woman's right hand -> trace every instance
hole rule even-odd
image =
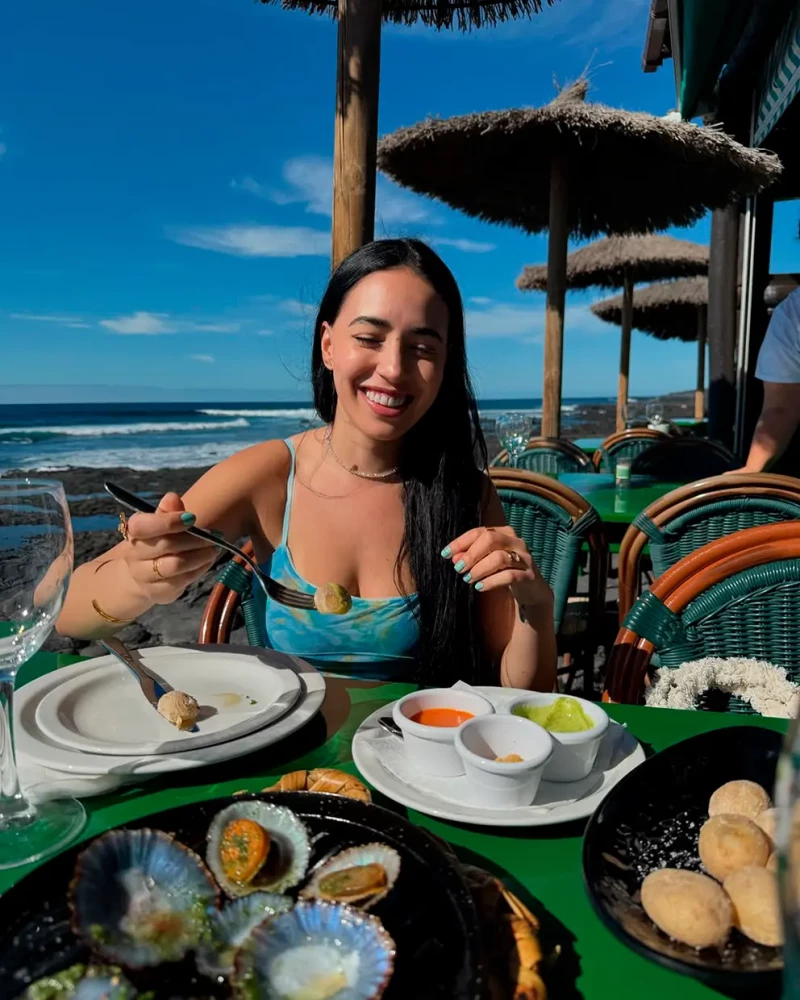
[[[163,498],[154,514],[135,513],[128,520],[127,538],[123,556],[135,585],[150,604],[169,604],[179,597],[189,585],[208,571],[217,558],[218,548],[211,543],[187,534],[186,529],[195,523],[194,515],[186,512],[181,498],[175,493],[168,493]]]

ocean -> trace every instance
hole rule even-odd
[[[284,438],[316,424],[315,412],[309,403],[160,403],[0,405],[0,472],[16,469],[50,471],[79,467],[98,468],[127,467],[139,470],[209,466],[254,443],[273,438]],[[529,413],[536,433],[541,400],[537,399],[482,400],[479,405],[484,429],[491,430],[498,414],[511,411]],[[607,397],[592,399],[565,399],[562,409],[564,432],[567,436],[571,425],[581,422],[583,407],[610,402]]]

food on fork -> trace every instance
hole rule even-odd
[[[317,588],[314,595],[314,603],[317,611],[323,614],[331,614],[340,615],[349,612],[352,606],[352,597],[344,587],[335,583],[328,583]]]
[[[714,878],[723,881],[736,870],[749,866],[765,867],[771,852],[771,843],[765,832],[751,820],[743,815],[722,815],[712,816],[700,829],[698,848],[700,859],[704,867]]]
[[[770,797],[761,785],[749,780],[734,780],[720,786],[712,795],[709,802],[708,811],[710,818],[720,814],[733,815],[741,815],[753,820],[772,805]]]
[[[733,907],[729,898],[717,883],[705,875],[685,870],[663,868],[650,873],[644,880],[641,887],[641,901],[646,914],[669,937],[698,949],[722,945],[727,940],[733,921]]]
[[[157,708],[160,715],[180,730],[190,729],[194,726],[199,714],[199,705],[194,697],[182,691],[173,690],[165,693],[158,701]]]

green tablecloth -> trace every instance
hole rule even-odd
[[[550,975],[552,1000],[584,998],[588,1000],[709,1000],[720,995],[690,978],[677,975],[634,954],[605,929],[592,910],[583,885],[581,861],[583,822],[560,826],[523,829],[469,827],[430,818],[397,806],[376,794],[376,801],[407,815],[410,820],[450,842],[463,859],[495,872],[543,917],[543,933],[560,941],[562,953]],[[368,682],[329,676],[326,701],[321,714],[289,740],[258,753],[214,767],[186,772],[85,802],[89,818],[83,837],[92,837],[110,828],[166,808],[229,794],[241,789],[260,790],[287,771],[315,766],[335,766],[356,773],[349,746],[357,726],[377,708],[411,690],[408,684]],[[607,706],[610,716],[627,725],[649,751],[656,751],[701,732],[728,725],[763,725],[784,732],[786,723],[754,717],[649,709],[632,706]],[[79,658],[39,653],[22,669],[20,683]],[[0,873],[0,891],[5,890],[34,866]]]
[[[574,444],[590,457],[593,457],[595,452],[602,444],[605,438],[601,437],[588,437],[584,438],[578,438],[573,441]]]
[[[610,475],[598,473],[562,473],[557,476],[558,480],[584,496],[594,506],[604,523],[629,525],[641,511],[661,497],[684,484],[660,482],[646,476],[632,476],[631,485],[624,487],[616,487],[614,477]]]

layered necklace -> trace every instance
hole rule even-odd
[[[340,459],[333,447],[331,438],[332,434],[332,426],[329,426],[325,434],[325,442],[328,450],[336,462],[351,475],[367,480],[378,481],[384,481],[396,476],[399,470],[397,466],[383,472],[373,473],[366,472],[359,470],[357,465],[348,465]]]

